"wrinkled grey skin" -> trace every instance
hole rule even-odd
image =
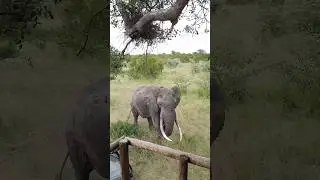
[[[215,79],[212,79],[211,82],[211,86],[213,94],[211,96],[211,103],[213,103],[214,104],[210,106],[213,117],[212,116],[210,125],[211,126],[210,130],[211,136],[210,140],[210,144],[213,144],[216,139],[219,135],[224,126],[225,117],[225,113],[226,107],[223,95],[219,87],[218,88],[218,84]]]
[[[68,152],[62,165],[60,173],[60,179],[66,160],[69,156],[73,166],[76,180],[89,180],[90,173],[94,168],[100,176],[107,178],[109,165],[108,155],[106,150],[109,145],[107,143],[107,119],[109,111],[107,104],[107,93],[109,90],[109,82],[108,78],[103,78],[97,82],[90,84],[83,89],[73,107],[72,112],[72,117],[68,123],[65,132],[65,136],[68,148]]]
[[[211,102],[210,109],[212,117],[211,116],[210,131],[211,136],[210,139],[211,153],[213,152],[214,146],[214,142],[219,135],[224,126],[226,106],[223,95],[220,89],[219,89],[217,81],[215,79],[211,79],[211,87],[210,87],[213,93],[212,95],[211,93]],[[214,161],[211,161],[211,179],[215,179],[213,177],[214,172],[213,171],[213,165]],[[211,154],[211,157],[213,157],[213,154]]]
[[[138,87],[133,91],[131,106],[131,111],[133,115],[134,119],[134,124],[138,125],[137,124],[138,116],[140,116],[143,118],[147,118],[149,124],[149,128],[151,131],[154,127],[159,137],[163,137],[160,130],[160,118],[163,118],[164,124],[164,130],[165,134],[169,137],[172,133],[174,124],[176,120],[176,114],[175,109],[180,102],[180,98],[181,96],[179,88],[176,85],[171,88],[166,88],[161,86],[149,85],[142,85]]]

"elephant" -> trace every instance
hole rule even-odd
[[[213,157],[214,142],[220,134],[224,126],[226,106],[224,98],[222,93],[218,86],[216,79],[212,78],[211,81],[211,92],[213,92],[211,96],[211,103],[212,103],[210,107],[211,115],[210,132],[211,138],[210,136],[211,157]],[[211,161],[211,179],[213,179],[214,173],[213,165],[214,161]]]
[[[211,79],[211,86],[213,94],[211,96],[211,101],[212,105],[210,106],[210,110],[212,113],[213,117],[211,118],[210,129],[211,136],[210,140],[210,144],[213,144],[216,139],[219,135],[224,126],[225,116],[226,105],[224,99],[223,95],[220,89],[219,89],[217,81],[215,79]]]
[[[109,179],[109,157],[107,152],[109,144],[108,134],[107,134],[109,110],[108,106],[109,78],[105,77],[96,82],[94,82],[82,89],[75,103],[73,103],[71,117],[66,126],[65,133],[65,137],[68,151],[62,164],[59,176],[61,180],[62,172],[68,157],[70,158],[75,174],[76,180],[89,180],[89,176],[92,170],[95,169],[101,177]]]
[[[140,85],[133,91],[131,104],[131,111],[133,115],[134,119],[134,124],[137,125],[137,121],[139,116],[143,118],[147,118],[150,130],[155,129],[158,135],[158,139],[162,137],[169,141],[173,141],[169,137],[172,133],[174,124],[176,124],[179,130],[180,138],[180,142],[182,139],[182,132],[178,122],[176,118],[176,114],[175,110],[180,102],[181,94],[180,90],[176,85],[170,88],[166,88],[162,86],[150,85]]]

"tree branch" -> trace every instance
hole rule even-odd
[[[94,14],[90,20],[85,32],[85,40],[83,44],[79,50],[78,49],[77,56],[81,55],[80,54],[85,48],[87,44],[89,37],[89,32],[91,28],[91,26],[93,22],[93,21],[95,18],[96,17],[106,9],[106,7],[104,7],[104,8]]]
[[[127,30],[128,35],[132,38],[134,39],[140,35],[143,31],[143,28],[147,25],[155,21],[171,21],[172,25],[171,29],[173,29],[173,27],[177,22],[179,17],[183,10],[190,0],[176,0],[176,2],[169,8],[165,9],[161,9],[157,11],[150,12],[146,14],[136,22],[134,26]],[[127,14],[122,11],[120,11],[122,18],[125,20],[127,19]],[[125,8],[119,6],[120,5],[121,6],[122,3],[118,3],[118,5],[119,10]]]
[[[131,38],[130,40],[126,45],[122,51],[121,53],[123,56],[128,46],[134,39]]]

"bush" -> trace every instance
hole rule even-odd
[[[110,133],[110,139],[112,140],[122,137],[120,136],[135,137],[140,137],[145,133],[143,129],[139,126],[136,126],[136,125],[121,121],[117,121],[119,122],[113,123],[111,124]]]
[[[190,62],[190,58],[186,56],[181,58],[180,57],[180,62],[183,63],[189,63]]]
[[[3,59],[16,57],[16,56],[18,53],[18,51],[15,45],[11,42],[4,42],[6,43],[1,43],[0,46],[0,60]]]
[[[258,0],[226,0],[226,4],[231,5],[241,5],[252,4],[258,2]]]
[[[125,58],[121,56],[121,52],[116,49],[115,48],[111,46],[110,49],[110,77],[111,79],[115,79],[122,71],[122,69],[125,65],[126,58],[125,60]]]
[[[199,63],[193,61],[192,64],[192,69],[191,67],[192,74],[195,74],[200,72],[200,67]]]
[[[168,60],[167,64],[169,68],[173,69],[177,67],[179,65],[180,61],[176,59],[171,59],[169,60]]]
[[[208,72],[210,71],[210,61],[200,61],[199,63],[201,71]]]
[[[178,76],[175,80],[174,82],[180,90],[182,95],[187,94],[187,90],[190,84],[190,81],[182,76]]]
[[[160,76],[162,73],[164,66],[162,62],[155,57],[148,57],[146,60],[144,56],[137,56],[139,57],[130,58],[129,65],[128,76],[134,79],[140,79],[145,78],[150,79],[154,79]]]
[[[208,76],[202,79],[198,82],[199,88],[197,90],[198,96],[201,97],[209,99],[210,97],[210,77],[208,74]]]

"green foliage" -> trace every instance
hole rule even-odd
[[[179,65],[180,61],[175,59],[170,59],[172,60],[168,60],[167,65],[169,68],[174,69],[175,68]]]
[[[0,9],[1,15],[0,22],[1,26],[0,31],[0,38],[10,39],[11,42],[16,44],[19,49],[21,49],[26,38],[26,37],[30,35],[34,29],[38,27],[41,18],[52,19],[54,18],[50,8],[53,2],[47,2],[43,0],[28,0],[30,1],[17,0],[13,1],[9,0],[2,0],[0,3]]]
[[[0,60],[2,59],[15,57],[18,53],[18,51],[14,43],[6,41],[5,41],[0,44]]]
[[[63,24],[61,28],[56,31],[58,37],[56,41],[62,49],[69,48],[76,52],[78,51],[85,42],[85,39],[88,38],[86,45],[81,54],[85,54],[102,59],[106,59],[107,56],[106,51],[106,33],[108,27],[105,23],[105,17],[101,10],[105,6],[105,2],[102,0],[94,0],[89,3],[85,1],[66,1],[61,4],[62,8],[66,10],[62,14],[61,19],[63,20]]]
[[[189,19],[189,21],[194,21],[194,23],[188,22],[191,24],[179,29],[174,29],[164,28],[163,23],[165,21],[159,21],[155,23],[149,23],[141,29],[139,35],[134,38],[138,46],[141,43],[147,43],[162,42],[165,40],[169,40],[178,35],[183,31],[194,34],[199,34],[198,27],[200,24],[209,23],[203,19],[205,19],[209,10],[209,0],[205,0],[201,1],[195,1],[188,7],[188,11],[183,12],[183,16]],[[110,0],[110,24],[116,27],[125,28],[127,32],[130,28],[134,27],[135,23],[141,18],[143,14],[147,14],[151,12],[160,11],[164,9],[171,8],[173,1],[169,0],[160,1],[148,0],[136,0],[124,1]],[[196,7],[201,7],[201,13],[196,13]],[[197,22],[197,26],[194,26],[195,22]],[[176,13],[182,14],[181,11]],[[206,33],[208,30],[206,28]]]
[[[164,54],[148,55],[149,56],[156,57],[160,59],[166,60],[166,62],[165,62],[166,64],[169,59],[177,59],[182,63],[188,63],[192,61],[192,60],[196,62],[202,61],[206,61],[210,60],[207,58],[211,55],[208,53],[204,52],[204,50],[198,50],[197,52],[191,53],[184,53],[176,52],[174,51],[170,53],[172,54],[168,54],[162,53]],[[133,57],[137,57],[141,55],[132,55]]]
[[[115,79],[122,71],[122,69],[125,65],[125,61],[126,61],[125,57],[121,55],[121,52],[116,49],[115,48],[111,46],[110,53],[110,73],[111,79]]]
[[[304,1],[296,0],[290,1],[286,1],[280,0],[278,1],[261,1],[260,6],[260,15],[259,19],[262,23],[261,30],[262,36],[266,39],[273,37],[279,37],[289,33],[297,33],[302,32],[312,36],[318,39],[320,38],[320,2],[316,0]]]
[[[226,97],[227,102],[231,104],[234,103],[239,103],[243,102],[248,93],[246,89],[246,78],[251,75],[252,75],[250,70],[244,69],[245,65],[246,65],[245,61],[239,61],[242,57],[241,52],[233,51],[233,48],[229,47],[227,50],[221,47],[216,50],[214,55],[215,59],[213,67],[213,76],[220,81],[221,89],[224,93]]]
[[[241,5],[252,4],[258,2],[258,0],[226,0],[226,4],[233,5]]]
[[[182,64],[183,63],[189,63],[190,62],[190,58],[187,56],[184,57],[180,60]]]
[[[190,86],[190,80],[186,78],[183,76],[179,76],[175,78],[174,82],[176,86],[180,89],[181,95],[183,95],[187,94],[188,87]]]
[[[197,92],[198,96],[204,98],[209,99],[210,97],[210,76],[208,75],[204,77],[198,82],[199,89],[198,87]]]
[[[127,73],[128,73],[129,77],[133,78],[134,79],[144,79],[142,78],[150,79],[154,79],[160,76],[164,67],[163,63],[158,59],[160,58],[153,57],[153,56],[145,58],[145,56],[139,56],[133,57],[131,56],[129,60],[129,69]]]
[[[192,64],[192,69],[191,67],[192,74],[195,74],[200,72],[200,66],[198,62],[193,61]]]
[[[200,68],[202,72],[209,72],[210,70],[210,61],[199,61]]]
[[[198,63],[200,61],[207,61],[209,57],[209,53],[208,55],[204,50],[201,49],[197,50],[198,51],[192,53],[192,57],[191,58],[193,61],[194,62]]]
[[[136,126],[136,125],[121,121],[117,121],[116,123],[112,123],[110,130],[110,139],[114,139],[112,140],[122,137],[120,136],[134,137],[138,137],[138,138],[142,136],[145,132],[140,126]]]
[[[277,79],[281,79],[281,84],[274,85],[277,89],[271,89],[263,94],[258,94],[255,98],[263,96],[264,100],[274,102],[280,103],[284,113],[290,113],[294,111],[301,111],[305,113],[305,116],[319,116],[316,110],[320,105],[317,93],[320,89],[318,83],[320,79],[319,49],[319,37],[320,2],[315,0],[307,1],[294,0],[290,1],[259,1],[259,15],[258,20],[260,24],[260,31],[255,32],[254,36],[262,38],[262,42],[257,41],[253,45],[258,49],[254,49],[249,53],[245,51],[243,41],[234,38],[227,41],[224,46],[220,46],[215,49],[214,74],[220,81],[223,90],[229,103],[240,103],[258,92],[248,85],[251,81],[261,74],[273,72],[278,72]],[[272,49],[272,46],[277,46],[282,48],[280,54]]]

